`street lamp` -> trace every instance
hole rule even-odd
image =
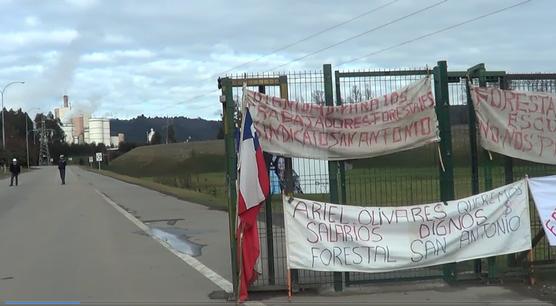
[[[4,94],[6,90],[10,85],[17,84],[24,84],[24,82],[22,81],[13,81],[15,82],[11,82],[4,86],[2,90],[0,91],[1,95],[2,118],[2,147],[4,151],[6,147],[5,142],[5,136],[4,109]]]

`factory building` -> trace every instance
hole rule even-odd
[[[93,118],[90,113],[81,112],[77,109],[73,109],[69,103],[69,99],[67,95],[64,95],[63,100],[63,106],[59,108],[55,108],[54,112],[56,119],[60,119],[61,123],[61,127],[65,134],[67,143],[72,144],[94,143],[98,144],[102,143],[108,146],[112,146],[117,147],[120,142],[124,140],[124,134],[120,133],[111,137],[110,124],[110,120],[107,118]]]

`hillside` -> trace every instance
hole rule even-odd
[[[211,140],[209,141],[198,141],[194,142],[144,146],[136,148],[114,160],[110,166],[110,170],[126,175],[140,177],[177,176],[181,176],[187,174],[194,174],[212,172],[225,172],[224,144],[223,140]]]
[[[214,121],[197,118],[176,117],[170,118],[158,117],[150,118],[142,115],[135,118],[127,120],[119,119],[114,119],[110,120],[111,128],[111,134],[124,133],[127,142],[146,143],[146,133],[152,128],[164,136],[166,128],[168,124],[173,125],[175,132],[177,142],[185,142],[190,136],[192,141],[201,140],[209,140],[216,139],[221,125],[221,121]]]

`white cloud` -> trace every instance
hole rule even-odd
[[[399,1],[378,13],[372,14],[269,56],[265,55],[290,43],[379,6],[390,0],[375,1],[355,0],[338,5],[336,1],[306,1],[286,0],[265,2],[264,7],[252,1],[238,0],[190,1],[170,0],[148,1],[122,0],[117,1],[79,0],[29,2],[0,0],[6,13],[0,21],[0,84],[16,79],[26,80],[26,85],[10,90],[10,103],[14,105],[58,105],[65,91],[76,101],[96,101],[98,114],[109,113],[125,117],[139,115],[175,115],[198,116],[216,119],[220,110],[216,88],[216,75],[240,65],[229,74],[241,74],[245,72],[264,72],[298,57],[402,16],[437,1]],[[489,69],[524,72],[531,71],[555,72],[556,66],[553,55],[556,51],[552,2],[548,1],[534,1],[516,9],[372,56],[339,68],[340,63],[508,5],[506,0],[470,1],[451,1],[428,11],[278,69],[282,71],[322,69],[322,63],[332,63],[334,69],[358,69],[397,68],[432,66],[439,60],[447,59],[450,69],[461,70],[483,61]]]
[[[131,43],[133,41],[130,37],[126,37],[122,35],[114,34],[106,34],[104,37],[104,41],[108,44],[112,44],[116,45],[127,44]]]
[[[107,53],[99,52],[93,52],[95,53],[91,53],[82,55],[81,59],[83,62],[100,63],[105,63],[110,62],[114,59]]]
[[[0,34],[0,49],[11,50],[28,47],[38,46],[46,44],[68,44],[72,41],[77,38],[79,34],[76,30],[68,29],[63,30],[43,31],[34,31],[4,32]]]
[[[18,74],[28,74],[35,75],[43,72],[45,68],[41,65],[24,65],[22,66],[13,66],[5,69],[1,69],[0,72],[0,76],[4,76],[8,79],[11,75]]]
[[[155,55],[152,51],[145,49],[138,49],[134,50],[118,50],[114,52],[115,57],[127,58],[142,59],[151,58],[155,56]]]
[[[99,2],[96,0],[65,0],[67,3],[71,5],[81,9],[85,9],[90,8],[96,5]]]
[[[25,25],[26,25],[30,27],[35,27],[39,25],[40,24],[40,20],[35,16],[28,16],[24,18]]]
[[[155,53],[149,50],[143,49],[136,49],[132,50],[118,50],[106,52],[98,52],[88,53],[81,56],[81,60],[84,62],[95,63],[109,63],[114,62],[120,60],[131,59],[138,60],[145,59],[149,59],[155,56]]]

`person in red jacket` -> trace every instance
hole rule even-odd
[[[10,186],[13,186],[14,180],[15,178],[15,185],[18,186],[18,175],[19,175],[21,171],[21,167],[16,158],[15,157],[12,161],[12,162],[10,165],[10,169],[11,177]]]

